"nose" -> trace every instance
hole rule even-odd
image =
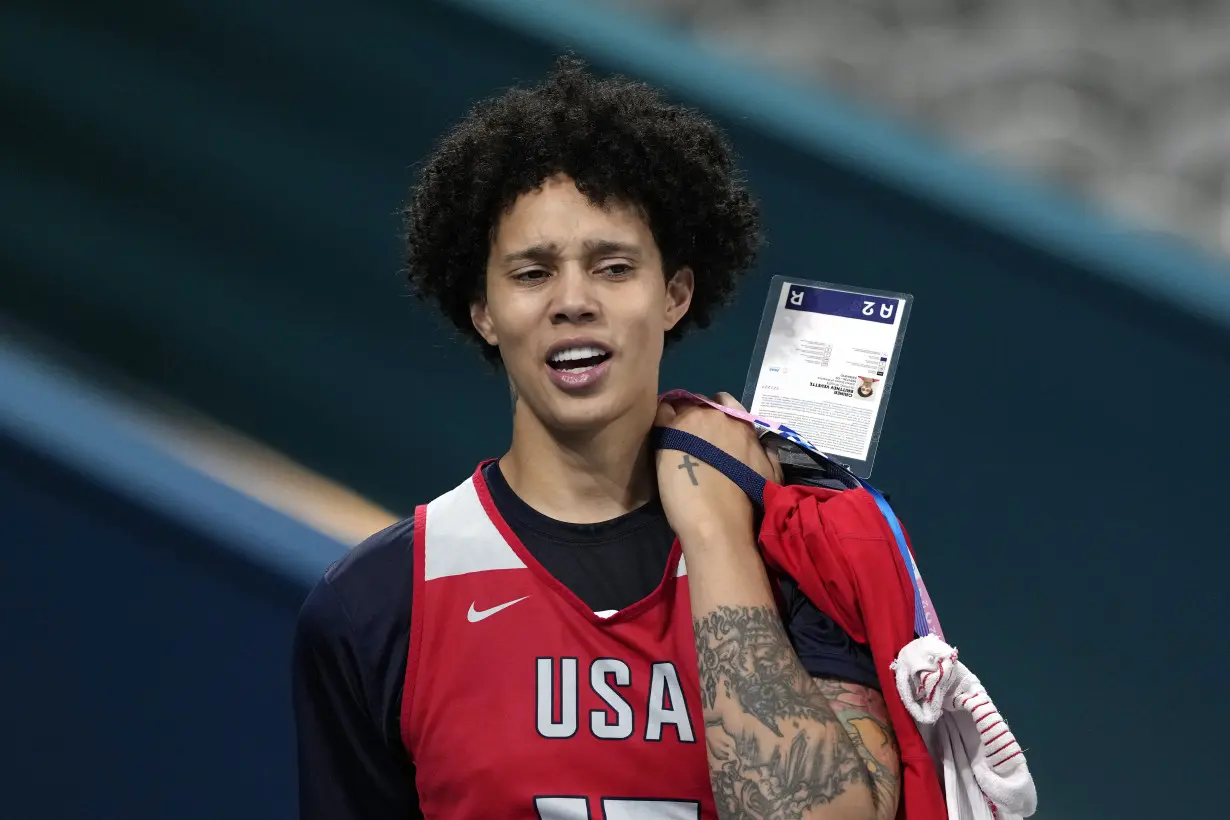
[[[600,307],[592,278],[585,269],[576,265],[566,265],[557,276],[557,286],[552,313],[552,324],[587,324],[595,321],[600,313]]]

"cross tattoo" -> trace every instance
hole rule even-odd
[[[693,462],[688,454],[685,454],[682,462],[677,469],[686,469],[692,484],[698,487],[698,481],[694,472],[694,467],[699,466],[699,462]]]

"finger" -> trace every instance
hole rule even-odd
[[[719,392],[714,396],[713,400],[717,403],[725,407],[732,409],[737,409],[746,412],[746,408],[732,395],[726,392]]]
[[[773,483],[782,484],[784,479],[776,442],[775,440],[770,440],[765,443],[765,451],[770,465]]]
[[[772,435],[767,435],[759,439],[767,455],[774,458],[778,457],[780,446],[780,439]]]
[[[654,421],[655,426],[670,426],[673,422],[677,414],[676,409],[669,403],[663,402],[659,404]]]

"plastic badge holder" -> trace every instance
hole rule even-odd
[[[865,289],[778,276],[772,280],[741,401],[752,415],[775,420],[864,480],[871,475],[913,299],[910,294]]]

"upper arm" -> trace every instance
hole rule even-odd
[[[364,694],[362,653],[355,653],[347,617],[327,581],[322,581],[306,600],[297,622],[293,656],[293,702],[297,739],[300,812],[301,820],[404,820],[418,816],[412,766],[400,743],[391,742],[380,721],[378,705],[370,704]]]
[[[896,814],[900,788],[901,766],[900,753],[883,696],[878,690],[864,685],[832,678],[819,677],[813,679],[846,731],[867,768],[875,801],[877,820],[891,820]]]

